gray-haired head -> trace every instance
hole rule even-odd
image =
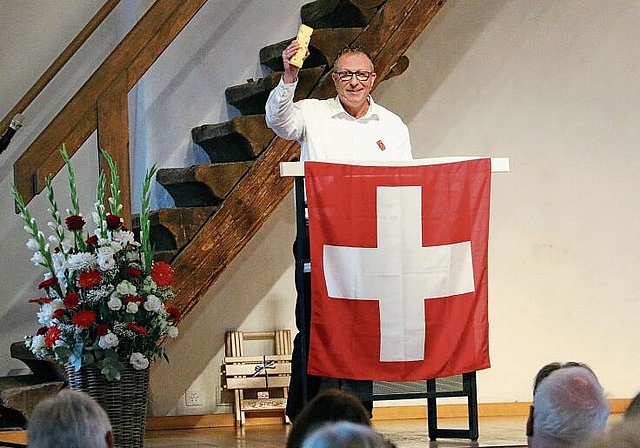
[[[112,428],[107,415],[97,402],[84,392],[64,389],[55,396],[39,402],[34,409],[28,423],[28,448],[113,448]]]
[[[575,366],[558,369],[552,372],[538,384],[534,394],[532,432],[529,438],[529,446],[536,448],[540,446],[578,446],[595,433],[602,431],[606,424],[609,413],[609,406],[603,389],[592,371],[582,366]]]

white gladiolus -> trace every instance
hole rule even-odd
[[[137,370],[143,370],[149,367],[149,361],[143,354],[138,352],[133,352],[135,353],[132,353],[129,359],[130,364]]]
[[[38,249],[38,244],[36,240],[32,238],[30,238],[27,242],[26,244],[27,248],[33,251],[39,250]]]
[[[39,265],[45,262],[45,258],[44,257],[40,251],[36,251],[31,259],[32,263],[35,265]]]

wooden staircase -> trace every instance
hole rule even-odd
[[[260,63],[274,71],[264,78],[228,88],[225,93],[227,101],[243,114],[227,123],[201,125],[192,130],[193,139],[209,156],[212,164],[160,170],[156,179],[170,192],[178,208],[172,211],[159,210],[153,217],[153,236],[163,258],[170,259],[176,273],[177,304],[185,314],[189,312],[226,267],[248,242],[292,188],[292,181],[279,176],[279,162],[299,159],[299,144],[276,137],[264,124],[264,108],[268,94],[278,84],[283,68],[280,54],[291,40],[287,40],[260,49]],[[300,74],[295,99],[310,98],[327,98],[335,95],[330,75],[335,55],[344,46],[352,43],[362,46],[371,54],[380,81],[403,73],[409,64],[404,53],[444,4],[443,0],[319,0],[302,7],[301,21],[314,29],[308,57]]]
[[[160,169],[156,178],[174,198],[176,208],[156,210],[151,217],[152,237],[160,258],[170,261],[175,271],[176,304],[186,315],[253,236],[292,188],[293,180],[279,176],[279,162],[298,160],[299,144],[276,137],[264,124],[264,106],[269,92],[277,85],[283,69],[280,54],[290,40],[273,44],[260,50],[260,63],[272,71],[265,78],[226,88],[226,100],[242,114],[227,123],[201,125],[192,130],[193,140],[207,153],[211,163],[184,168]],[[65,141],[72,155],[97,127],[101,147],[120,148],[116,162],[125,168],[124,185],[128,185],[128,137],[126,132],[105,132],[127,129],[126,93],[206,0],[158,0],[143,19],[146,27],[136,27],[80,91],[14,165],[16,185],[27,202],[43,188],[45,175],[59,171],[62,164],[57,150]],[[347,44],[359,44],[371,54],[380,81],[403,73],[409,64],[405,52],[447,0],[318,0],[301,7],[302,22],[314,28],[309,55],[300,74],[295,98],[327,98],[335,95],[330,73],[336,52]],[[122,76],[115,64],[127,60],[127,76]],[[142,46],[139,63],[133,49]]]

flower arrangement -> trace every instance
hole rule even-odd
[[[154,252],[149,237],[149,199],[150,181],[156,171],[155,165],[146,173],[142,195],[140,242],[136,241],[133,232],[125,229],[119,214],[121,210],[118,169],[107,151],[101,151],[109,166],[111,174],[109,205],[110,213],[105,210],[106,175],[103,171],[99,175],[93,219],[96,227],[93,233],[85,232],[85,220],[79,209],[74,170],[64,145],[61,154],[68,171],[71,206],[63,223],[49,176],[46,180],[46,188],[52,221],[47,224],[52,234],[46,239],[14,185],[13,195],[29,236],[27,247],[34,252],[31,262],[45,268],[44,279],[38,286],[44,295],[29,301],[40,306],[36,316],[41,327],[33,334],[25,337],[26,346],[39,358],[52,357],[62,364],[71,364],[77,372],[83,366],[97,366],[107,380],[118,380],[126,362],[139,370],[147,369],[154,358],[161,356],[169,360],[161,343],[166,336],[176,337],[178,333],[176,324],[180,317],[179,309],[166,304],[175,296],[171,285],[174,275],[169,263],[153,260]]]

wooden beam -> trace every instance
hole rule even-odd
[[[112,158],[118,170],[119,177],[120,201],[124,208],[118,214],[124,221],[124,226],[132,230],[131,201],[131,182],[129,153],[128,91],[126,81],[126,74],[122,73],[98,100],[97,109],[98,148],[107,151]],[[101,154],[99,160],[100,169],[104,171],[108,181],[111,177],[111,170]],[[110,190],[105,193],[110,194]]]

